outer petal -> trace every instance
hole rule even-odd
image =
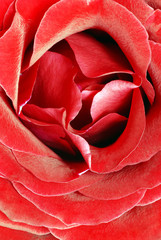
[[[154,86],[156,96],[153,104],[147,115],[146,120],[146,126],[145,131],[143,137],[134,152],[130,154],[127,158],[122,161],[116,169],[118,170],[119,169],[129,164],[135,164],[141,161],[146,161],[150,159],[156,153],[161,150],[161,123],[160,125],[161,119],[161,89],[160,85],[161,79],[161,59],[157,56],[161,56],[161,45],[155,43],[151,41],[150,43],[152,52],[152,56],[151,63],[148,70]],[[146,152],[145,150],[145,146],[148,146],[148,150]]]
[[[29,189],[37,194],[44,195],[42,196],[53,195],[61,195],[78,190],[79,189],[92,184],[97,181],[98,181],[103,178],[103,176],[89,172],[85,173],[81,175],[77,178],[72,181],[68,182],[59,183],[55,182],[48,182],[42,181],[35,177],[32,173],[28,171],[17,162],[11,150],[10,150],[6,147],[0,144],[0,153],[1,151],[0,160],[0,173],[5,177],[11,181],[14,182],[19,182],[26,186]]]
[[[0,188],[1,192],[0,205],[0,209],[11,221],[19,223],[24,223],[32,226],[41,227],[43,226],[48,227],[63,227],[64,225],[60,220],[49,215],[36,208],[33,204],[25,199],[15,190],[13,186],[8,180],[1,178],[0,179]],[[39,233],[42,234],[49,232],[45,229],[47,228],[38,229],[34,228],[38,235]]]
[[[150,52],[148,43],[147,39],[147,35],[145,30],[137,19],[128,11],[120,5],[112,1],[102,1],[93,0],[88,3],[84,0],[72,1],[65,0],[61,1],[49,9],[44,17],[41,22],[35,37],[34,48],[33,54],[31,59],[30,64],[32,64],[37,60],[50,48],[56,43],[69,36],[77,32],[79,32],[92,27],[99,28],[105,31],[111,35],[120,47],[130,62],[135,72],[145,77],[146,72],[150,59]],[[63,15],[58,14],[64,11],[65,8],[67,14]],[[125,22],[124,20],[128,20]]]
[[[50,234],[44,235],[41,236],[29,233],[19,230],[10,229],[5,227],[0,227],[0,235],[1,239],[6,240],[12,240],[10,239],[16,240],[14,239],[19,240],[32,240],[30,239],[37,240],[56,240],[58,239],[54,237],[54,236]]]
[[[0,226],[3,227],[9,228],[17,230],[25,231],[31,233],[39,235],[41,235],[49,233],[49,230],[47,228],[43,227],[39,227],[30,225],[23,223],[12,221],[2,212],[0,212]]]
[[[51,232],[62,240],[70,240],[77,236],[76,239],[79,240],[86,239],[91,240],[95,239],[96,240],[104,239],[113,240],[119,239],[120,240],[144,240],[142,239],[151,240],[159,240],[161,237],[161,223],[160,219],[161,213],[161,200],[155,203],[144,207],[137,207],[126,213],[122,216],[115,220],[111,222],[106,224],[102,224],[91,226],[82,226],[63,231],[56,230],[51,228]]]
[[[142,206],[150,204],[161,199],[161,184],[151,189],[148,189],[145,194],[143,198],[138,204],[138,206]]]
[[[146,5],[146,0],[134,0],[136,1],[130,0],[125,0],[127,1],[121,0],[115,0],[113,1],[117,2],[122,5],[126,7],[130,11],[144,24],[144,23],[148,17],[153,11],[153,9],[149,6],[148,5],[147,3]]]
[[[121,198],[130,194],[140,189],[144,189],[153,188],[159,184],[161,183],[161,152],[159,152],[147,162],[142,163],[132,166],[128,166],[117,172],[111,173],[107,175],[100,181],[95,183],[90,186],[78,191],[84,195],[97,199],[116,199]],[[152,191],[153,193],[152,189],[147,191]],[[147,192],[145,195],[146,196]]]
[[[26,128],[22,124],[18,118],[16,117],[8,103],[8,102],[3,92],[0,92],[1,123],[0,128],[1,133],[0,138],[0,142],[7,146],[13,150],[19,163],[20,163],[25,167],[30,170],[33,174],[41,178],[46,181],[68,181],[76,177],[78,177],[78,173],[80,173],[88,169],[87,165],[83,162],[72,163],[68,162],[64,162],[58,155],[48,148],[41,142]],[[6,138],[6,129],[9,133]],[[57,171],[54,170],[57,169]]]
[[[116,218],[133,207],[144,197],[145,191],[139,191],[125,198],[117,200],[109,201],[101,200],[97,200],[86,197],[81,194],[77,192],[62,196],[50,197],[45,197],[35,195],[20,184],[16,184],[15,187],[20,194],[27,199],[32,202],[39,208],[52,216],[55,216],[66,224],[81,224],[86,225],[97,224],[110,221]],[[72,206],[72,211],[70,210]]]

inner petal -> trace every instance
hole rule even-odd
[[[80,68],[85,76],[92,78],[104,75],[110,73],[122,72],[131,73],[132,69],[126,58],[116,43],[110,38],[104,43],[99,40],[101,39],[97,39],[86,31],[87,32],[83,32],[72,35],[66,38],[67,41],[73,50],[77,61]]]
[[[131,101],[130,102],[132,91],[132,89],[137,88],[138,86],[130,82],[128,82],[120,80],[117,80],[113,81],[109,82],[111,83],[106,84],[104,88],[98,93],[94,96],[93,101],[91,107],[91,115],[93,120],[95,121],[101,117],[109,113],[115,112],[120,113],[125,112]]]
[[[81,107],[81,99],[80,92],[78,88],[74,82],[73,79],[76,73],[71,61],[67,58],[60,54],[51,52],[46,52],[42,58],[41,58],[39,67],[36,81],[30,102],[34,104],[44,108],[58,108],[65,107],[67,114],[67,122],[73,119]]]

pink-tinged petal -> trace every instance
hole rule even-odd
[[[129,107],[128,106],[130,105],[131,101],[132,90],[139,87],[136,85],[130,82],[119,80],[115,80],[106,84],[103,89],[94,96],[91,107],[91,114],[93,121],[95,121],[104,116],[110,113],[119,113],[126,112]]]
[[[13,1],[14,0],[1,0],[0,3],[1,8],[0,15],[0,31],[2,29],[3,25],[3,20],[6,12],[8,8]]]
[[[51,229],[50,230],[54,235],[62,240],[70,240],[75,238],[78,240],[86,239],[91,240],[95,239],[96,240],[104,239],[113,240],[119,239],[120,240],[144,240],[142,239],[151,240],[159,240],[161,237],[161,223],[160,219],[161,213],[161,201],[157,201],[156,203],[143,207],[136,207],[130,211],[126,213],[117,219],[109,223],[102,224],[91,226],[82,226],[62,231]]]
[[[60,220],[49,215],[45,213],[39,209],[33,204],[27,200],[22,197],[15,189],[11,183],[6,179],[0,178],[0,188],[1,192],[0,205],[0,211],[1,211],[12,221],[19,223],[23,223],[34,226],[38,226],[43,227],[41,226],[48,227],[62,227],[65,225]],[[46,233],[46,229],[42,230],[45,234]]]
[[[10,220],[4,213],[0,211],[0,225],[1,227],[5,227],[17,230],[25,231],[31,233],[39,235],[39,234],[41,235],[49,233],[49,230],[47,228],[43,227],[39,227],[33,226],[19,222],[15,222]]]
[[[160,152],[150,159],[149,161],[132,166],[128,166],[117,172],[111,173],[109,174],[104,176],[104,178],[100,181],[93,184],[86,188],[79,190],[79,192],[86,196],[91,197],[97,199],[108,199],[106,200],[114,199],[118,199],[126,196],[135,192],[140,189],[143,189],[152,188],[156,186],[161,183],[161,152]]]
[[[113,1],[108,1],[104,0],[102,5],[100,3],[100,13],[98,26],[100,26],[102,30],[106,31],[117,43],[127,58],[131,65],[135,73],[136,73],[142,77],[146,77],[146,73],[150,60],[150,51],[147,32],[138,19],[130,12],[124,7],[117,3]]]
[[[41,235],[37,235],[29,233],[24,231],[12,229],[4,227],[0,227],[0,238],[4,240],[12,240],[10,239],[17,240],[32,240],[30,239],[37,240],[58,240],[57,238],[50,234]]]
[[[40,61],[40,63],[36,81],[32,95],[31,101],[30,102],[35,104],[41,107],[49,107],[56,108],[65,107],[67,114],[67,123],[74,118],[76,114],[77,114],[81,107],[81,97],[80,92],[73,79],[76,73],[73,65],[71,61],[67,58],[60,54],[47,51],[43,56]]]
[[[151,189],[148,189],[145,194],[143,198],[138,204],[138,206],[142,206],[150,204],[161,199],[161,183],[160,185],[155,187]]]
[[[61,195],[72,192],[90,185],[102,179],[104,175],[101,175],[95,174],[89,171],[81,175],[77,178],[71,181],[67,182],[60,183],[54,182],[46,182],[42,181],[34,176],[31,172],[28,171],[17,162],[11,150],[4,146],[0,144],[0,153],[1,151],[0,160],[0,173],[6,178],[13,182],[19,182],[35,193],[44,196],[57,195]]]
[[[124,131],[118,139],[111,145],[104,148],[97,148],[93,146],[90,146],[91,158],[91,165],[89,165],[91,170],[95,172],[103,172],[103,173],[111,171],[112,169],[118,165],[120,161],[128,156],[131,152],[135,150],[141,139],[144,132],[145,126],[145,115],[144,106],[141,94],[139,89],[134,89],[133,92],[133,96],[131,106],[130,113],[126,127]]]
[[[149,36],[150,39],[155,41],[157,42],[161,42],[161,25],[160,27],[161,19],[161,10],[156,10],[156,12],[155,10],[151,16],[150,14],[150,16],[147,20],[145,24],[145,26],[148,32]]]
[[[67,41],[73,50],[77,61],[80,68],[85,76],[92,78],[93,78],[111,73],[124,72],[128,73],[132,73],[132,71],[131,67],[126,58],[116,43],[108,41],[104,43],[102,43],[89,34],[85,33],[77,33],[73,35],[66,38]]]
[[[123,160],[115,170],[118,170],[125,166],[129,164],[135,164],[139,162],[143,162],[148,160],[159,151],[161,150],[161,123],[160,125],[161,119],[161,88],[160,84],[161,78],[161,61],[159,57],[157,57],[161,55],[161,48],[160,44],[155,43],[151,41],[150,40],[150,44],[152,52],[152,56],[151,63],[149,67],[148,71],[152,80],[155,92],[155,100],[146,117],[146,126],[143,137],[134,152],[131,153],[127,158]],[[148,150],[145,151],[145,146],[148,146]]]
[[[51,215],[56,217],[65,223],[68,224],[76,223],[86,225],[97,224],[110,221],[116,218],[127,211],[132,208],[144,197],[145,191],[140,191],[133,194],[125,198],[117,200],[105,201],[107,200],[97,200],[89,198],[77,192],[62,196],[48,197],[44,197],[36,195],[31,192],[20,184],[16,184],[15,188],[16,188],[19,193],[25,198],[32,202],[39,208],[43,211]],[[72,212],[71,210],[72,207]]]
[[[115,2],[117,2],[122,5],[124,6],[130,11],[144,24],[149,15],[152,14],[153,10],[151,7],[146,4],[146,1],[148,0],[134,0],[136,1],[130,0],[125,0],[127,1],[121,0],[115,0]]]
[[[99,120],[90,127],[83,131],[83,130],[77,133],[78,134],[85,139],[86,139],[87,142],[92,145],[101,145],[101,143],[108,145],[111,141],[116,140],[117,137],[121,134],[125,127],[127,122],[127,118],[116,113],[110,113]]]
[[[88,5],[87,0],[81,0],[73,1],[63,0],[65,1],[60,1],[56,4],[49,8],[49,9],[46,13],[42,19],[36,34],[35,36],[34,47],[33,53],[31,58],[30,65],[34,64],[43,54],[55,44],[60,41],[69,36],[77,32],[79,32],[92,27],[95,25],[99,7],[101,1],[95,0],[91,0]],[[60,12],[64,12],[64,10],[66,14],[60,14]]]

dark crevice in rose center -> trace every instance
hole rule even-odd
[[[32,92],[31,96],[27,100],[22,108],[22,113],[20,117],[25,126],[31,130],[38,138],[66,161],[77,162],[84,161],[80,152],[67,133],[69,131],[85,139],[89,144],[99,148],[103,148],[112,144],[120,137],[126,127],[130,112],[134,88],[128,88],[127,84],[133,84],[134,79],[133,70],[126,57],[117,44],[108,34],[98,29],[90,29],[79,33],[75,34],[57,43],[45,53],[39,61],[39,64],[32,69],[35,74],[35,78],[31,79],[31,89],[27,92]],[[148,98],[144,90],[140,87],[141,92],[145,107],[146,114],[150,107]],[[33,49],[33,43],[31,43],[25,56],[24,69],[27,64]],[[30,68],[22,74],[21,78],[25,80],[24,74],[30,77]],[[125,93],[116,87],[120,83],[120,88],[125,88]],[[105,94],[105,91],[107,91],[107,97],[101,99],[101,94]],[[101,53],[108,59],[104,59],[100,56],[100,60],[98,55]],[[107,106],[100,110],[106,100]],[[102,90],[109,84],[110,89]],[[147,78],[152,85],[152,82],[148,74]],[[99,60],[98,65],[95,61],[95,57]],[[93,48],[90,51],[90,42]],[[96,52],[91,52],[96,48]],[[87,46],[87,52],[84,51]],[[91,59],[90,53],[93,54]],[[93,60],[94,68],[92,65]],[[110,91],[112,92],[110,97]]]

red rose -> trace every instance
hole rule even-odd
[[[47,0],[22,1],[2,0],[0,15],[0,123],[0,235],[2,240],[36,239],[47,240],[51,239],[72,240],[96,239],[123,240],[161,239],[161,233],[161,184],[161,55],[161,5],[159,1],[141,0]]]

